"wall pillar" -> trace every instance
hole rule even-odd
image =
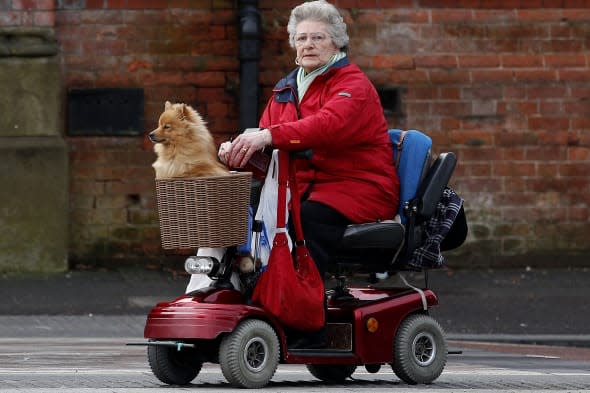
[[[0,96],[0,206],[0,272],[32,272],[62,271],[67,269],[68,223],[68,159],[67,148],[62,135],[62,120],[61,76],[53,28],[39,27],[0,27],[0,85],[2,89]]]

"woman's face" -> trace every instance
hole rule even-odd
[[[333,42],[325,23],[311,20],[306,20],[301,22],[297,25],[295,37],[296,57],[296,63],[300,65],[308,73],[324,65],[329,61],[331,57],[339,51]]]

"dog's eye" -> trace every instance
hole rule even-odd
[[[167,129],[171,128],[170,125],[166,124],[162,127],[165,129]]]

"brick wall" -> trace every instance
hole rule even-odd
[[[588,264],[585,257],[590,250],[590,177],[590,76],[588,50],[590,43],[590,1],[542,0],[337,0],[349,25],[351,56],[379,87],[397,88],[401,92],[402,114],[389,118],[391,127],[424,129],[434,140],[436,152],[449,149],[457,153],[460,161],[451,185],[464,197],[471,228],[468,244],[457,252],[452,264],[521,264],[534,265],[576,263]],[[146,130],[154,129],[165,100],[188,102],[202,113],[219,142],[237,131],[238,101],[237,1],[211,0],[57,0],[56,27],[61,49],[66,87],[144,87],[146,100],[145,110]],[[71,169],[71,258],[73,262],[148,260],[158,262],[161,256],[154,198],[151,148],[142,138],[124,137],[69,137]],[[294,65],[285,30],[289,9],[300,2],[261,0],[264,36],[260,78],[265,101],[273,84]],[[0,19],[23,18],[34,21],[36,13],[43,13],[44,1],[33,2],[0,0]]]
[[[55,23],[55,14],[56,0],[0,0],[0,27],[19,26],[52,27]]]

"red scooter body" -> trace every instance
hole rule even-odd
[[[205,340],[217,341],[224,335],[230,333],[245,319],[258,319],[269,323],[277,333],[281,347],[281,362],[296,364],[352,364],[356,365],[389,363],[393,361],[393,341],[401,321],[409,315],[426,311],[422,296],[419,292],[408,288],[349,288],[350,297],[330,300],[327,319],[329,332],[331,326],[343,327],[350,337],[342,347],[314,350],[288,350],[285,331],[281,324],[262,308],[246,304],[241,293],[235,290],[209,287],[192,294],[182,296],[170,302],[161,302],[152,309],[147,318],[144,334],[145,338],[156,341],[170,341],[188,343]],[[427,308],[439,304],[436,296],[431,290],[425,289],[423,293]],[[336,330],[336,336],[342,337],[343,333]]]

